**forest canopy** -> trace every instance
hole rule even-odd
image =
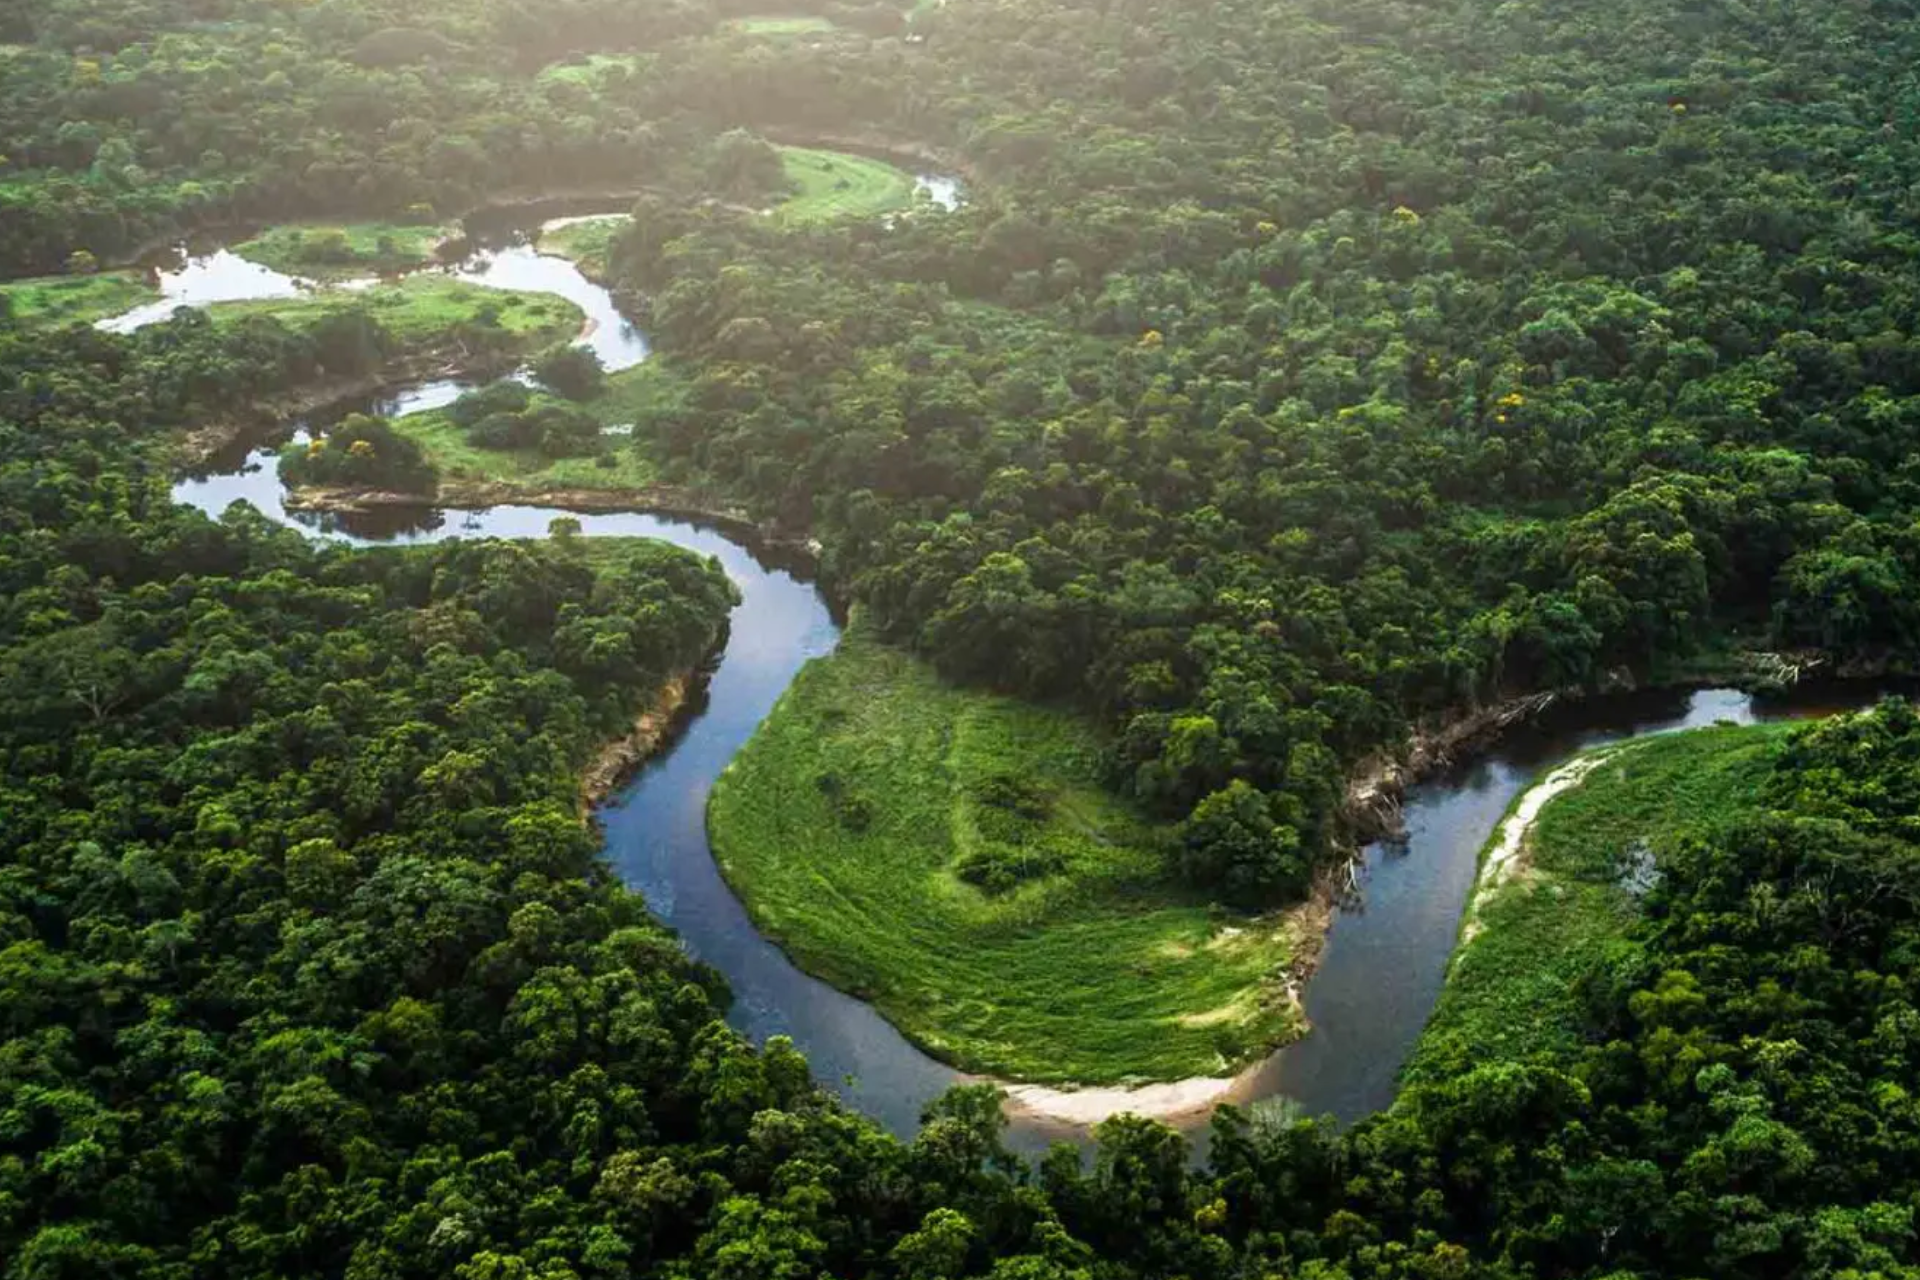
[[[1918,31],[1913,4],[1304,0],[792,4],[775,16],[702,0],[0,0],[0,272],[83,279],[196,233],[359,218],[435,228],[489,202],[580,192],[633,205],[604,269],[679,387],[630,440],[665,477],[820,541],[826,585],[951,680],[1072,706],[1110,731],[1103,782],[1164,823],[1186,886],[1229,911],[1296,903],[1351,836],[1346,781],[1423,721],[1518,694],[1656,680],[1728,649],[1805,650],[1850,669],[1905,666],[1919,632]],[[318,546],[242,507],[215,521],[168,501],[177,437],[279,394],[485,340],[484,332],[400,340],[367,311],[177,318],[124,337],[0,311],[0,1274],[11,1280],[106,1276],[1118,1280],[1128,1277],[1912,1276],[1920,1182],[1914,897],[1920,725],[1904,703],[1796,735],[1738,823],[1676,845],[1630,936],[1580,977],[1572,1032],[1525,1061],[1460,1061],[1351,1130],[1223,1109],[1202,1165],[1173,1130],[1129,1116],[1034,1167],[1008,1157],[991,1089],[958,1091],[901,1140],[833,1103],[789,1044],[749,1045],[724,1022],[728,994],[600,863],[577,797],[582,765],[662,683],[713,650],[734,597],[718,567],[661,546],[584,551],[574,539],[363,552]],[[789,220],[760,213],[793,188],[776,143],[937,158],[969,180],[961,206]],[[433,488],[431,467],[370,418],[286,463],[293,478]],[[595,372],[565,357],[487,439],[571,449]]]

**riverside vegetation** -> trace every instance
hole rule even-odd
[[[1083,718],[1002,698],[983,698],[946,686],[926,665],[880,643],[856,624],[833,657],[816,661],[797,679],[770,721],[714,787],[709,824],[716,857],[762,927],[812,971],[871,1000],[899,1027],[944,1058],[1023,1080],[1102,1083],[1221,1074],[1284,1035],[1295,1012],[1278,989],[1289,953],[1270,925],[1223,917],[1169,879],[1166,845],[1175,838],[1099,786],[1102,743]]]
[[[1795,729],[1789,724],[1710,727],[1597,749],[1580,761],[1591,766],[1574,788],[1548,801],[1524,838],[1517,868],[1489,886],[1470,909],[1471,938],[1457,953],[1442,996],[1406,1074],[1410,1081],[1441,1081],[1486,1062],[1551,1058],[1577,1050],[1586,1031],[1581,1002],[1584,990],[1634,949],[1630,938],[1646,897],[1687,840],[1712,839],[1747,818]]]
[[[386,368],[408,352],[366,308],[181,317],[128,337],[46,323],[49,275],[83,281],[197,227],[385,219],[426,227],[497,196],[647,191],[604,267],[678,390],[627,444],[664,482],[722,493],[821,542],[823,574],[885,642],[918,651],[944,679],[1075,709],[1113,813],[1174,833],[1165,883],[1234,913],[1293,903],[1340,846],[1348,772],[1431,718],[1514,692],[1660,674],[1730,634],[1898,666],[1920,636],[1916,515],[1915,13],[1901,0],[1840,6],[1235,0],[1204,6],[969,0],[905,15],[897,5],[832,5],[833,32],[775,40],[731,28],[750,13],[700,1],[0,0],[0,267],[22,281],[0,325],[0,1255],[8,1280],[95,1276],[1108,1280],[1112,1277],[1910,1276],[1920,1184],[1914,898],[1920,727],[1902,705],[1790,736],[1742,813],[1653,840],[1662,876],[1521,1058],[1454,1054],[1351,1132],[1224,1110],[1199,1168],[1175,1132],[1133,1117],[1106,1123],[1092,1158],[1008,1159],[991,1091],[956,1093],[905,1143],[835,1106],[786,1044],[751,1049],[723,1025],[724,991],[610,882],[574,803],[584,761],[713,639],[730,596],[711,568],[655,550],[606,573],[559,545],[366,554],[317,549],[241,510],[216,523],[164,501],[172,437],[248,402]],[[977,190],[964,209],[808,220],[755,214],[792,191],[771,133],[878,140],[957,158]],[[361,455],[420,471],[390,428],[355,423]]]

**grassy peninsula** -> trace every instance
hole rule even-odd
[[[1526,835],[1515,867],[1469,909],[1469,925],[1438,1004],[1405,1073],[1410,1082],[1437,1081],[1491,1061],[1517,1061],[1576,1052],[1584,1025],[1580,988],[1617,954],[1638,915],[1640,896],[1676,842],[1711,835],[1745,813],[1796,724],[1785,722],[1755,725],[1721,725],[1595,749],[1591,768],[1575,786],[1549,800]],[[1489,836],[1489,848],[1502,839],[1505,821]]]
[[[603,393],[576,406],[599,422],[605,435],[604,448],[595,453],[556,457],[534,448],[502,449],[481,446],[443,409],[414,413],[393,421],[393,430],[420,445],[425,458],[443,480],[506,486],[529,493],[558,490],[640,491],[658,482],[657,468],[647,453],[633,446],[633,437],[647,435],[647,422],[654,416],[671,410],[685,393],[685,383],[664,366],[650,362],[607,376]]]
[[[307,325],[329,312],[365,310],[399,339],[411,340],[470,326],[499,329],[521,350],[574,337],[585,320],[578,307],[557,296],[498,290],[431,273],[357,291],[322,291],[289,298],[216,304],[208,309],[217,324],[232,325],[249,316],[268,315],[291,325]]]
[[[458,233],[458,227],[435,222],[407,223],[379,221],[350,223],[303,223],[274,226],[233,247],[239,256],[290,275],[323,282],[407,271],[434,264],[440,243]]]
[[[96,321],[131,309],[157,298],[157,292],[138,271],[125,270],[83,275],[35,277],[0,283],[0,312],[22,323],[41,326]]]
[[[1100,1084],[1221,1074],[1296,1030],[1295,1014],[1276,989],[1291,952],[1284,927],[1217,913],[1163,875],[1162,830],[1099,786],[1095,765],[1102,742],[1086,720],[1057,710],[951,687],[920,661],[878,642],[856,622],[837,653],[809,665],[714,789],[708,817],[714,852],[759,925],[810,971],[870,999],[914,1040],[961,1067],[1024,1080]]]
[[[780,147],[787,177],[795,185],[795,193],[777,207],[776,216],[792,222],[816,222],[845,217],[872,217],[910,206],[919,182],[913,175],[885,161],[835,151],[798,147]]]

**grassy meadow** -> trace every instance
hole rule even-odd
[[[743,34],[774,37],[782,37],[831,32],[837,27],[830,19],[812,15],[757,15],[735,19],[725,24],[729,30]]]
[[[629,214],[610,214],[541,233],[538,243],[540,252],[568,259],[576,264],[588,278],[599,279],[606,275],[613,243],[631,222]]]
[[[579,333],[585,317],[572,303],[551,294],[520,293],[489,288],[440,275],[419,275],[360,291],[325,291],[296,297],[215,304],[209,310],[216,323],[232,324],[250,315],[272,315],[291,325],[305,325],[325,311],[364,307],[402,341],[419,342],[490,314],[527,349],[572,338]]]
[[[856,619],[835,655],[810,663],[713,790],[708,820],[715,855],[759,926],[810,971],[869,1000],[920,1045],[963,1068],[1029,1081],[1103,1084],[1221,1074],[1297,1033],[1296,1014],[1275,992],[1291,950],[1285,925],[1218,914],[1171,887],[1162,872],[1167,834],[1112,796],[1097,780],[1101,741],[1088,722],[1067,713],[949,686],[921,662],[870,637]]]
[[[1579,984],[1621,947],[1638,913],[1633,878],[1657,866],[1665,849],[1741,816],[1794,724],[1707,727],[1599,749],[1605,758],[1577,785],[1546,803],[1526,841],[1520,867],[1479,909],[1480,929],[1454,958],[1448,981],[1406,1071],[1407,1083],[1446,1078],[1471,1066],[1567,1050],[1578,1042]]]
[[[540,80],[573,84],[592,89],[604,78],[611,74],[624,74],[638,69],[638,59],[630,55],[591,54],[575,59],[550,65],[540,72]]]
[[[453,225],[368,222],[345,224],[287,224],[275,226],[234,247],[235,254],[283,273],[313,280],[327,281],[404,271],[432,264],[439,243],[459,231]]]
[[[617,490],[640,490],[658,479],[653,463],[624,436],[609,439],[612,466],[604,466],[594,457],[549,458],[537,450],[499,450],[479,447],[441,410],[411,414],[394,422],[395,430],[421,444],[427,459],[445,481],[480,481],[509,484],[532,490],[563,488]],[[651,361],[608,376],[606,393],[581,406],[608,427],[635,427],[635,433],[644,436],[648,417],[674,407],[685,386],[662,366]]]
[[[916,177],[886,162],[840,152],[798,147],[780,147],[787,175],[796,187],[796,193],[777,207],[775,217],[797,222],[814,222],[846,217],[872,217],[910,206],[918,183]]]
[[[0,283],[0,294],[15,320],[23,324],[48,326],[90,322],[116,315],[158,298],[158,292],[146,282],[140,271],[112,271],[95,274],[30,278]]]

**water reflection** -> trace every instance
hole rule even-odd
[[[578,306],[586,318],[579,343],[594,350],[610,373],[626,369],[643,361],[651,351],[644,334],[620,313],[607,289],[591,282],[570,260],[542,253],[521,233],[507,243],[475,250],[456,263],[419,268],[410,275],[436,274],[505,292],[555,294]],[[323,286],[243,259],[225,247],[195,254],[182,250],[181,266],[157,271],[154,278],[163,298],[98,322],[97,328],[123,334],[169,320],[179,307],[324,295],[328,291],[361,291],[395,279],[364,278]],[[459,382],[439,382],[416,388],[395,399],[395,414],[442,407],[466,388]]]
[[[217,516],[238,500],[320,537],[356,544],[430,542],[453,537],[541,537],[560,515],[578,519],[583,536],[653,537],[718,558],[742,593],[727,646],[682,737],[601,812],[608,860],[698,957],[724,972],[736,995],[729,1021],[755,1040],[789,1034],[808,1057],[823,1084],[901,1134],[912,1133],[922,1107],[960,1077],[913,1047],[870,1006],[801,972],[759,934],[718,872],[705,837],[708,790],[807,660],[832,651],[840,633],[827,603],[801,572],[711,527],[650,515],[507,506],[472,512],[400,508],[344,517],[287,511],[272,442],[253,441],[178,483],[174,498]],[[1398,1073],[1437,999],[1481,846],[1520,789],[1572,751],[1625,737],[1713,723],[1825,714],[1870,702],[1872,690],[1852,687],[1765,701],[1728,689],[1607,699],[1571,706],[1507,737],[1470,763],[1413,788],[1405,804],[1406,838],[1366,849],[1361,898],[1339,915],[1304,1003],[1315,1030],[1306,1040],[1269,1058],[1238,1093],[1239,1101],[1288,1096],[1310,1113],[1352,1119],[1392,1103]],[[626,368],[647,356],[646,339],[618,314],[608,293],[562,259],[541,255],[523,239],[479,252],[451,272],[488,287],[558,293],[577,303],[596,322],[588,340],[611,368]],[[335,409],[396,416],[449,403],[467,385],[444,379]],[[238,291],[229,253],[200,256],[176,274],[175,299],[192,289]],[[1056,1138],[1085,1139],[1073,1128],[1023,1123],[1012,1136],[1016,1147],[1031,1152]],[[298,282],[250,273],[250,288],[299,290]],[[152,322],[131,312],[114,323],[125,329]],[[933,197],[951,208],[957,187]]]
[[[963,199],[963,190],[960,181],[953,177],[927,173],[916,174],[919,189],[925,191],[932,202],[940,208],[951,211],[959,207]]]
[[[176,255],[177,266],[158,268],[152,278],[162,298],[98,322],[97,327],[108,332],[127,333],[169,319],[180,306],[209,306],[217,303],[300,297],[316,286],[243,258],[222,247],[207,253],[189,254],[183,250]]]
[[[1371,845],[1364,852],[1360,898],[1340,912],[1328,938],[1321,967],[1303,994],[1312,1035],[1268,1059],[1245,1092],[1250,1098],[1279,1094],[1296,1100],[1307,1113],[1353,1120],[1392,1104],[1398,1076],[1439,997],[1464,907],[1476,879],[1479,851],[1516,796],[1545,772],[1577,751],[1636,736],[1727,723],[1816,718],[1873,704],[1881,690],[1865,684],[1807,687],[1782,696],[1758,697],[1730,688],[1657,692],[1565,703],[1536,722],[1505,734],[1491,749],[1410,789],[1404,803],[1405,839]]]

